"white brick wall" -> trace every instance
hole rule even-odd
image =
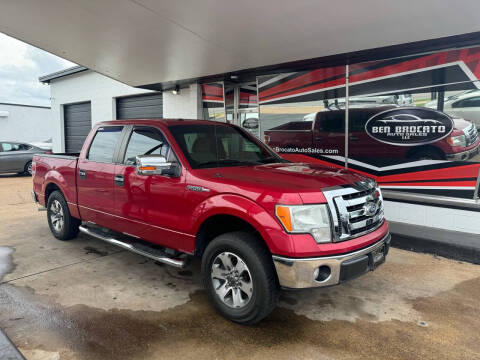
[[[181,89],[179,94],[175,95],[171,92],[163,92],[163,99],[164,103],[163,110],[163,114],[165,118],[173,118],[196,119],[202,118],[202,112],[201,87],[196,84],[192,84],[189,88]]]

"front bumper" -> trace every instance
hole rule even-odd
[[[447,160],[456,161],[462,161],[467,160],[475,156],[479,153],[480,145],[480,144],[469,150],[463,152],[451,154],[446,154],[446,156]]]
[[[273,259],[280,284],[284,288],[298,289],[303,288],[322,287],[335,285],[374,270],[384,262],[389,250],[391,236],[388,234],[372,245],[357,251],[345,254],[334,256],[310,258],[290,258],[273,255]]]

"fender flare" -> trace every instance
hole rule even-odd
[[[44,197],[45,207],[47,204],[47,200],[46,193],[47,187],[51,184],[56,185],[60,190],[65,198],[71,214],[73,217],[80,218],[79,210],[76,204],[76,184],[74,184],[75,188],[73,194],[74,192],[74,197],[72,200],[72,190],[68,191],[68,189],[71,184],[68,184],[65,178],[61,173],[56,170],[51,169],[45,176],[45,179],[42,186],[42,191],[41,195]]]
[[[211,217],[217,215],[228,215],[236,217],[251,225],[260,235],[263,239],[271,252],[275,253],[279,251],[278,242],[273,240],[281,237],[290,239],[276,219],[271,214],[258,204],[249,198],[236,194],[227,193],[223,194],[215,195],[198,204],[193,213],[192,220],[192,233],[197,235],[202,224]],[[288,240],[285,244],[289,250],[293,250],[292,246]]]

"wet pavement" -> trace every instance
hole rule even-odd
[[[392,248],[386,263],[375,272],[337,287],[282,293],[279,305],[270,317],[254,327],[239,326],[219,317],[209,304],[201,285],[198,262],[194,262],[185,270],[170,268],[82,235],[68,243],[55,240],[49,231],[44,212],[37,212],[30,199],[31,178],[0,176],[0,197],[4,206],[0,207],[0,326],[27,359],[158,359],[162,358],[205,359],[380,359],[480,359],[480,266]]]

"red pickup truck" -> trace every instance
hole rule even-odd
[[[35,155],[32,198],[42,207],[46,207],[48,224],[54,236],[60,240],[72,239],[80,231],[134,252],[177,267],[184,267],[190,255],[201,257],[204,285],[213,304],[222,315],[238,323],[251,324],[258,322],[274,309],[281,287],[293,289],[335,285],[372,270],[383,263],[388,252],[390,241],[387,223],[384,218],[381,192],[373,180],[350,172],[302,163],[291,163],[283,159],[243,129],[229,124],[196,120],[127,120],[105,122],[95,126],[87,138],[80,154]]]
[[[377,107],[354,107],[349,110],[350,125],[349,148],[349,155],[354,159],[378,161],[382,159],[421,160],[448,160],[465,161],[479,154],[480,140],[477,129],[472,122],[462,119],[452,119],[454,127],[449,136],[427,144],[412,146],[401,146],[385,143],[377,140],[368,135],[365,128],[368,120],[377,114],[398,108],[394,106],[381,106]],[[265,143],[281,154],[303,152],[311,154],[312,149],[320,152],[315,153],[322,155],[343,155],[345,150],[345,128],[344,124],[345,114],[344,109],[322,111],[308,115],[307,121],[293,121],[265,131]]]

